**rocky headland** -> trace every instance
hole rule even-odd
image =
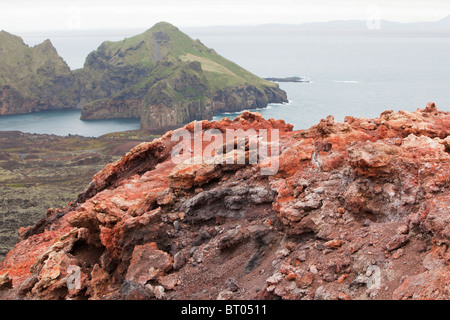
[[[83,69],[74,72],[80,81],[81,90],[82,119],[129,118],[141,118],[141,128],[163,128],[176,127],[195,120],[212,119],[212,113],[240,111],[253,108],[266,107],[268,103],[278,103],[287,102],[286,94],[277,85],[256,76],[221,56],[198,40],[194,40],[169,23],[160,22],[142,34],[116,42],[105,42],[95,51],[88,56]]]
[[[432,102],[426,108],[411,112],[385,111],[376,119],[346,117],[345,122],[337,122],[330,116],[308,130],[293,131],[293,127],[283,121],[265,120],[257,113],[245,112],[234,120],[226,119],[216,122],[201,121],[203,129],[216,129],[224,134],[226,129],[278,129],[280,154],[278,158],[278,173],[269,176],[260,174],[273,158],[255,164],[217,163],[213,161],[196,163],[184,162],[175,165],[170,154],[177,144],[171,137],[179,131],[170,131],[158,139],[140,144],[118,160],[106,166],[94,176],[88,188],[69,204],[58,209],[48,210],[46,217],[33,226],[19,229],[20,240],[0,264],[0,299],[343,299],[450,299],[450,176],[450,113],[438,110]],[[186,125],[183,129],[193,133],[198,122]],[[228,148],[219,145],[214,154],[220,156]],[[237,155],[234,149],[224,156],[232,159]],[[248,144],[245,157],[250,157]],[[74,270],[79,270],[74,283]]]

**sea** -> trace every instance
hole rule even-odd
[[[289,102],[284,104],[270,104],[267,108],[255,109],[267,118],[282,119],[294,125],[294,130],[307,129],[329,115],[333,115],[337,121],[343,121],[346,116],[374,118],[386,110],[414,111],[432,101],[442,110],[450,110],[450,38],[443,36],[435,35],[357,34],[250,34],[235,32],[215,34],[198,32],[189,34],[228,59],[261,77],[283,77],[298,76],[308,78],[311,82],[293,83],[279,83],[280,88],[286,91]],[[73,134],[96,137],[111,132],[139,129],[139,121],[126,119],[81,121],[79,110],[66,111],[52,111],[21,115],[0,116],[0,130],[16,130],[24,132],[63,135]],[[81,68],[88,53],[94,50],[105,40],[115,41],[123,39],[123,36],[103,35],[85,36],[36,36],[24,37],[24,42],[31,46],[50,38],[55,47],[72,69]],[[233,118],[240,113],[214,114],[214,121],[227,117]]]

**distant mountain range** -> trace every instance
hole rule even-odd
[[[327,22],[317,22],[293,24],[276,24],[250,25],[222,26],[192,27],[180,27],[180,30],[190,36],[206,35],[215,35],[235,33],[236,34],[279,34],[280,32],[293,33],[378,33],[401,33],[422,35],[432,33],[438,35],[450,35],[450,15],[438,21],[407,23],[403,23],[386,20],[379,20],[380,29],[369,29],[367,20],[335,20]],[[46,34],[47,37],[104,37],[104,39],[122,37],[130,37],[144,32],[146,30],[139,28],[122,29],[94,30],[55,30]],[[23,37],[41,37],[43,32],[34,31],[21,33]],[[369,26],[372,22],[373,21],[369,21]]]
[[[374,21],[358,20],[338,20],[326,22],[318,22],[295,24],[267,24],[255,26],[221,26],[189,28],[182,29],[189,34],[221,34],[225,33],[276,34],[285,33],[289,34],[320,33],[383,33],[381,34],[392,33],[410,34],[421,35],[432,34],[450,36],[450,15],[445,18],[438,21],[428,22],[404,23],[396,22],[385,20]]]

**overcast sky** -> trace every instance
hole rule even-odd
[[[142,28],[148,28],[159,21],[166,21],[181,27],[223,25],[255,25],[267,23],[298,24],[306,22],[351,19],[366,20],[378,16],[382,19],[403,22],[436,21],[450,14],[450,1],[446,0],[273,0],[131,0],[77,0],[0,0],[0,29],[12,32],[51,30]]]

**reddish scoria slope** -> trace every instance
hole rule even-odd
[[[218,122],[202,122],[203,129],[280,129],[279,172],[272,176],[261,175],[261,167],[267,166],[267,162],[251,165],[202,163],[174,165],[169,155],[177,142],[171,141],[172,131],[155,141],[139,145],[117,162],[109,165],[95,176],[89,188],[67,207],[53,211],[35,226],[20,230],[20,241],[0,265],[0,299],[251,299],[255,298],[316,299],[450,299],[450,293],[450,153],[450,113],[439,111],[431,102],[425,109],[414,112],[385,112],[377,119],[356,119],[348,116],[342,124],[329,117],[307,130],[295,131],[282,121],[264,120],[259,114],[246,112],[234,120],[225,119]],[[73,265],[80,268],[80,287],[71,286]],[[193,133],[196,124],[192,123],[183,127]],[[234,151],[226,157],[236,157]]]

